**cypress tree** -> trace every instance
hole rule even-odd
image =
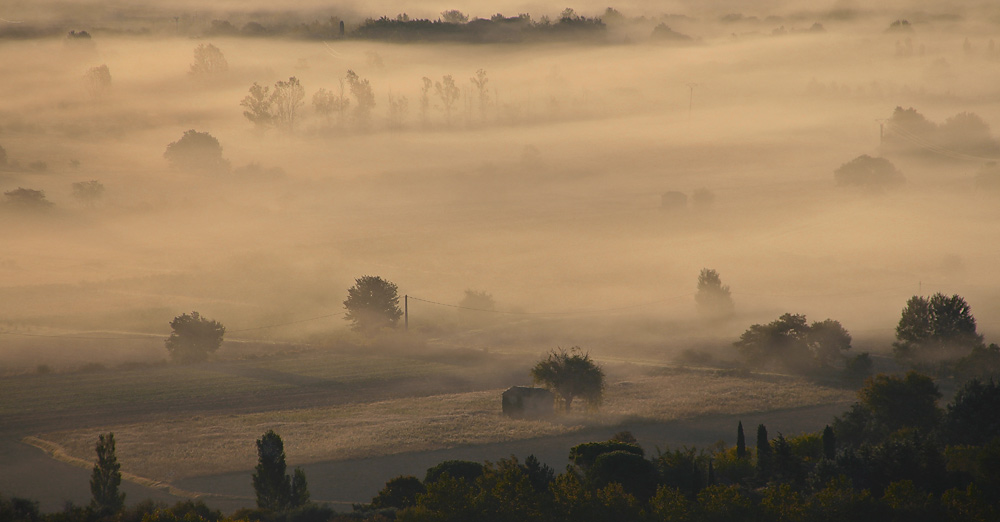
[[[836,440],[834,432],[831,426],[827,425],[823,431],[822,436],[822,440],[824,455],[825,459],[834,459],[836,456]]]
[[[746,444],[743,426],[741,421],[739,421],[737,433],[736,453],[737,459],[743,459],[747,457]]]
[[[769,478],[771,469],[772,449],[769,441],[766,427],[761,423],[757,430],[757,439],[756,443],[757,449],[757,468],[759,476],[765,480]]]
[[[279,511],[283,510],[288,506],[291,495],[291,479],[286,473],[285,455],[281,438],[272,430],[268,430],[256,443],[259,459],[252,478],[258,508]]]

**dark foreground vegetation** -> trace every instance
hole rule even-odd
[[[865,382],[854,405],[822,431],[787,438],[779,432],[771,438],[765,425],[756,426],[756,444],[749,445],[741,422],[736,428],[736,446],[717,444],[709,448],[656,448],[654,454],[639,446],[628,431],[606,441],[581,444],[569,449],[570,465],[559,474],[530,455],[491,462],[445,461],[429,469],[424,477],[402,476],[390,480],[372,501],[344,514],[311,502],[302,470],[287,476],[281,437],[269,431],[257,443],[259,462],[252,478],[259,508],[235,511],[229,518],[199,502],[185,501],[170,507],[147,500],[124,509],[112,434],[100,437],[92,482],[94,501],[87,507],[68,506],[62,511],[43,515],[34,501],[0,497],[0,521],[119,522],[254,520],[264,522],[323,522],[341,520],[459,521],[472,520],[505,521],[845,521],[996,521],[1000,498],[1000,385],[995,381],[967,380],[943,410],[936,403],[942,397],[932,378],[912,371],[904,376],[877,375]]]

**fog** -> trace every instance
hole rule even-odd
[[[839,320],[854,335],[856,349],[887,351],[906,298],[940,292],[966,297],[989,343],[1000,329],[996,238],[1000,236],[998,193],[974,183],[984,160],[881,151],[879,122],[910,106],[934,123],[970,111],[994,127],[1000,123],[1000,56],[992,45],[1000,18],[996,7],[913,2],[871,10],[839,1],[819,9],[789,2],[757,3],[751,13],[740,3],[631,2],[615,6],[630,22],[609,26],[605,40],[487,44],[206,36],[207,21],[325,20],[334,15],[355,28],[366,18],[400,14],[435,19],[444,9],[459,9],[473,17],[526,12],[557,19],[561,9],[532,2],[368,2],[361,8],[305,0],[297,3],[213,2],[209,13],[198,3],[15,2],[0,10],[0,28],[46,27],[52,36],[6,38],[0,42],[0,143],[7,155],[0,190],[41,189],[52,206],[26,210],[4,202],[0,235],[0,365],[14,369],[63,360],[114,362],[165,359],[160,336],[172,317],[194,309],[227,325],[229,339],[335,344],[347,338],[342,303],[355,278],[369,273],[390,280],[411,297],[410,330],[445,346],[535,351],[578,344],[600,356],[653,355],[666,359],[691,346],[725,351],[747,326],[789,312]],[[298,78],[306,94],[293,130],[254,128],[239,105],[253,83],[269,86],[292,77]],[[312,97],[321,88],[336,92],[349,69],[371,83],[376,101],[368,125],[340,124],[314,112]],[[172,169],[163,152],[192,128],[217,138],[231,170],[207,172]],[[904,174],[905,184],[882,192],[836,185],[834,170],[860,155],[882,153]],[[716,268],[733,293],[737,316],[722,325],[701,321],[693,303],[700,269]],[[420,109],[422,77],[438,83],[450,74],[461,91],[450,122],[432,88],[426,119]],[[229,70],[206,80],[189,74],[195,47],[210,43],[223,51]],[[460,314],[453,307],[468,288],[493,294],[500,314]],[[660,21],[694,39],[678,44],[651,40],[649,34]],[[104,184],[103,196],[89,202],[73,196],[73,183],[90,180]],[[470,80],[480,68],[488,74],[489,103],[482,110]],[[666,209],[660,197],[673,190],[688,196],[686,208]],[[582,17],[601,16],[606,5],[590,2],[573,6]],[[390,99],[409,101],[405,117],[390,122]],[[106,64],[111,84],[94,85],[87,72]],[[887,31],[899,19],[910,20],[912,32]],[[67,39],[68,29],[92,31],[91,39]],[[710,204],[694,204],[699,188],[714,195]]]

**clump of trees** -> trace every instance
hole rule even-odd
[[[352,329],[367,335],[372,335],[384,329],[395,327],[403,313],[399,306],[398,286],[378,276],[365,276],[355,279],[355,285],[348,289],[348,297],[343,303],[346,311],[344,318],[352,323]]]
[[[172,332],[165,342],[166,347],[173,361],[181,363],[188,363],[199,362],[207,360],[210,354],[218,350],[221,346],[225,332],[225,327],[219,322],[202,317],[198,312],[194,311],[190,315],[186,313],[176,317],[170,322]]]
[[[907,301],[896,328],[896,340],[893,344],[893,353],[898,361],[909,366],[926,370],[941,369],[972,353],[975,348],[984,349],[983,336],[977,332],[976,321],[967,302],[957,294],[949,296],[937,293],[929,297],[913,296]]]
[[[29,211],[49,209],[54,204],[47,199],[43,190],[20,188],[4,192],[5,200],[5,207],[11,209],[21,211]]]
[[[221,145],[217,139],[207,132],[199,132],[192,129],[184,132],[183,136],[178,140],[167,145],[164,157],[174,169],[198,172],[225,172],[229,170],[230,164],[222,155],[223,150]]]
[[[602,403],[605,386],[605,376],[603,370],[588,355],[575,345],[570,350],[558,349],[551,352],[531,369],[531,375],[535,382],[553,391],[561,400],[565,410],[570,412],[573,401],[577,398],[582,398],[591,409],[595,409]]]
[[[996,158],[1000,153],[1000,143],[992,136],[990,125],[975,113],[963,112],[948,118],[940,125],[929,120],[912,107],[906,109],[897,106],[885,126],[884,148],[894,153],[923,155],[943,159],[954,159],[965,160],[979,157]]]
[[[87,89],[90,95],[97,98],[107,95],[111,88],[112,84],[112,78],[110,70],[106,64],[90,68],[85,75]]]
[[[254,82],[240,104],[244,109],[243,115],[249,120],[260,130],[275,127],[292,132],[297,118],[298,111],[304,103],[305,93],[300,81],[295,77],[291,77],[286,81],[277,81],[272,89]]]
[[[887,159],[879,157],[873,157],[866,155],[861,155],[837,168],[834,172],[836,183],[841,186],[848,186],[859,187],[872,190],[882,190],[903,184],[906,180],[896,167]]]
[[[747,364],[761,368],[778,367],[794,371],[806,371],[817,366],[831,366],[842,360],[845,352],[851,349],[852,338],[849,333],[838,321],[830,319],[809,324],[804,315],[786,313],[771,323],[765,324],[754,324],[744,332],[734,346]]]
[[[72,187],[73,196],[78,200],[88,205],[93,205],[103,197],[105,187],[99,180],[90,180],[88,181],[73,182]]]

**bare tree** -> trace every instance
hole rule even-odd
[[[326,118],[328,124],[332,113],[337,113],[337,123],[338,127],[342,127],[344,123],[344,119],[346,111],[350,104],[350,99],[346,96],[345,89],[345,82],[341,78],[339,89],[339,95],[325,89],[320,89],[313,97],[313,106],[315,111]]]
[[[389,113],[389,127],[392,129],[401,129],[406,118],[409,109],[408,100],[405,96],[394,97],[391,93],[388,95]]]
[[[294,130],[294,125],[296,118],[297,111],[303,104],[303,100],[305,95],[304,90],[299,81],[296,77],[291,77],[286,81],[280,81],[276,82],[271,98],[274,109],[274,114],[276,122],[279,126],[287,128],[290,132]]]
[[[258,130],[265,129],[273,123],[275,117],[272,111],[272,102],[270,88],[266,86],[262,86],[255,82],[249,89],[249,94],[241,101],[240,106],[245,108],[243,113],[245,117],[253,123]]]
[[[435,82],[435,89],[437,96],[441,99],[443,108],[445,112],[446,120],[447,125],[451,126],[451,117],[453,105],[460,98],[460,90],[456,85],[451,75],[444,75],[441,82]]]
[[[479,107],[482,119],[485,123],[486,119],[486,112],[490,97],[489,90],[487,85],[489,81],[486,71],[483,69],[478,69],[474,77],[470,78],[470,80],[477,90]]]
[[[355,98],[355,120],[358,126],[363,128],[367,126],[370,120],[371,111],[376,106],[374,93],[372,87],[367,79],[362,79],[352,70],[348,70],[345,79],[350,88],[352,96]]]
[[[430,100],[429,93],[433,86],[433,82],[427,77],[423,77],[422,80],[421,96],[420,101],[420,113],[422,125],[426,127],[428,124],[428,114],[430,106]]]

